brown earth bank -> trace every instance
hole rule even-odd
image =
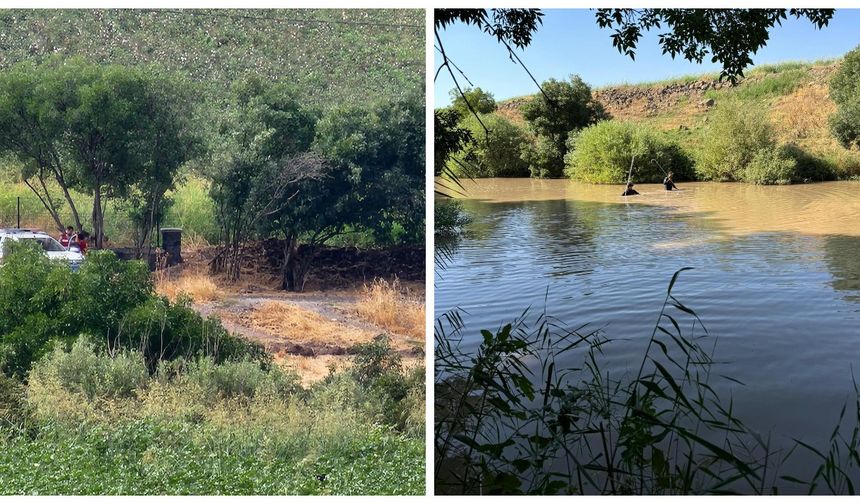
[[[633,119],[658,115],[662,113],[671,112],[680,104],[688,103],[691,108],[706,110],[714,105],[715,99],[704,97],[708,90],[727,90],[745,85],[749,85],[771,77],[766,73],[753,73],[733,86],[730,82],[704,76],[688,81],[636,85],[624,84],[594,89],[592,93],[593,98],[601,103],[614,119]],[[839,65],[833,63],[825,65],[813,66],[805,70],[807,74],[802,86],[826,86],[830,77]],[[537,95],[512,98],[499,102],[498,107],[499,112],[512,120],[523,121],[520,108]]]
[[[153,273],[157,291],[173,300],[184,294],[192,299],[192,306],[203,315],[217,317],[228,330],[242,337],[259,343],[282,364],[295,370],[307,384],[325,378],[330,368],[347,366],[358,344],[371,342],[378,334],[388,334],[392,347],[408,366],[423,364],[425,347],[424,266],[424,247],[396,247],[368,250],[354,248],[318,247],[304,293],[280,291],[281,241],[275,240],[251,243],[245,248],[242,274],[238,282],[227,282],[224,276],[209,273],[209,263],[218,251],[213,247],[183,250],[184,263]]]

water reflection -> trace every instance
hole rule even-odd
[[[846,299],[854,301],[860,301],[860,237],[848,236],[833,236],[827,238],[825,243],[826,261],[833,276],[832,287],[840,291],[845,291]]]

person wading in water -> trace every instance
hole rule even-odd
[[[670,191],[674,189],[679,189],[675,185],[673,181],[673,173],[670,171],[664,179],[663,184],[666,190]]]
[[[626,189],[622,194],[622,196],[626,196],[639,195],[639,193],[634,189],[633,188],[634,184],[632,182],[628,182],[626,188]]]

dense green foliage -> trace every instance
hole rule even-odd
[[[775,140],[772,127],[764,117],[761,111],[749,106],[736,103],[719,104],[715,113],[711,116],[702,147],[697,154],[696,173],[701,180],[730,181],[739,181],[743,179],[744,170],[759,150],[775,148]]]
[[[351,213],[343,218],[372,230],[380,242],[424,242],[424,179],[426,171],[425,152],[425,106],[421,97],[411,96],[398,101],[366,107],[350,107],[333,110],[318,122],[314,149],[331,163],[347,171],[354,197],[360,200]]]
[[[452,100],[450,108],[458,113],[461,118],[471,115],[478,114],[489,114],[495,111],[497,107],[495,100],[492,94],[483,90],[479,87],[474,89],[466,88],[461,95],[457,89],[452,89],[450,93]]]
[[[497,114],[485,114],[478,117],[467,115],[460,121],[460,126],[467,129],[474,140],[473,145],[453,155],[448,164],[449,171],[461,176],[476,177],[529,177],[529,166],[521,156],[523,148],[531,141],[526,131],[521,127],[502,116]]]
[[[567,147],[566,143],[570,133],[608,117],[601,104],[593,99],[591,88],[578,76],[571,76],[569,82],[551,79],[541,84],[541,92],[522,106],[522,114],[538,138],[534,146],[526,149],[523,155],[529,165],[532,176],[545,177],[558,177],[562,175]]]
[[[48,259],[36,244],[7,242],[0,277],[0,371],[8,376],[25,377],[32,364],[56,345],[67,345],[83,334],[91,336],[106,348],[116,349],[127,348],[139,350],[152,370],[159,360],[208,355],[219,361],[244,357],[257,359],[262,365],[270,360],[259,345],[249,343],[229,334],[216,319],[205,319],[181,301],[176,305],[154,295],[149,273],[142,262],[121,261],[110,251],[92,251],[78,273],[72,273],[67,266]]]
[[[771,147],[758,150],[745,168],[742,176],[742,180],[749,183],[764,185],[783,184],[790,184],[796,177],[797,163],[793,157],[784,149],[776,148]]]
[[[634,123],[611,120],[602,121],[579,132],[571,134],[568,145],[569,151],[565,159],[565,175],[575,180],[594,183],[609,184],[619,184],[628,182],[628,176],[636,182],[661,182],[669,170],[675,174],[675,181],[689,179],[692,173],[692,162],[681,150],[679,146],[665,138],[661,133]]]
[[[831,132],[845,148],[860,147],[860,46],[846,54],[840,67],[830,80],[830,95],[837,106],[837,111],[830,121]]]
[[[0,377],[0,485],[7,494],[418,494],[424,491],[423,406],[422,369],[406,373],[384,338],[360,350],[353,365],[306,389],[299,384],[296,376],[277,367],[263,369],[255,362],[241,361],[218,364],[207,358],[159,363],[157,372],[150,377],[141,354],[130,350],[108,356],[86,339],[79,340],[67,351],[57,349],[35,364],[26,387]]]

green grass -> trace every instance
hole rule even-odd
[[[16,436],[0,442],[0,486],[3,494],[26,495],[251,495],[368,495],[418,495],[424,492],[424,444],[422,439],[406,437],[379,427],[367,427],[356,432],[352,439],[304,456],[273,456],[260,451],[261,446],[252,439],[227,436],[192,422],[166,422],[145,420],[119,424],[109,428],[85,426],[77,429],[47,426],[33,439],[23,436]]]

